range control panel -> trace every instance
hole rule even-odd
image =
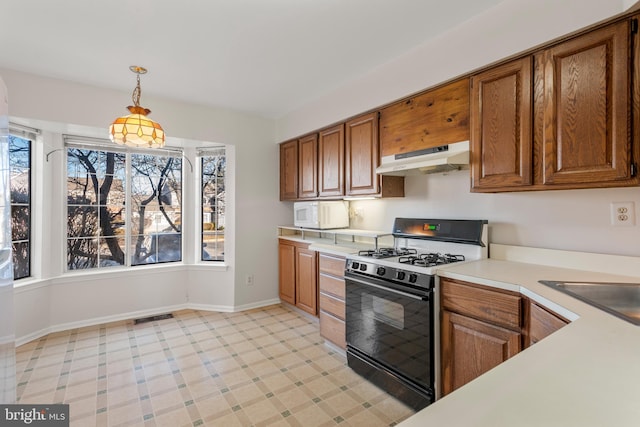
[[[398,267],[393,267],[385,265],[381,265],[374,262],[368,262],[357,260],[348,259],[346,267],[347,271],[374,277],[384,280],[411,285],[427,289],[433,287],[434,276],[430,274],[420,273],[404,270]]]

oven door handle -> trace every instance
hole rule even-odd
[[[424,301],[429,301],[429,296],[421,296],[405,292],[392,288],[378,285],[368,282],[349,276],[344,279],[349,280],[365,286],[372,287],[385,291],[391,292],[397,294],[414,299]]]

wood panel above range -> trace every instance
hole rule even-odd
[[[456,142],[469,140],[469,78],[464,78],[406,99],[391,105],[381,110],[380,121],[380,136],[381,156],[386,156],[411,152]]]

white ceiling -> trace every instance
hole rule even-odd
[[[142,77],[142,106],[148,94],[204,105],[222,107],[277,118],[344,84],[500,2],[493,0],[171,0],[0,0],[0,67],[29,73],[131,92],[135,85],[135,75],[128,70],[130,65],[144,66],[150,71]]]

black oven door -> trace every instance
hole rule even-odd
[[[346,282],[346,331],[347,351],[355,354],[421,388],[433,392],[434,380],[433,342],[434,338],[433,311],[433,290],[414,291],[401,289],[401,285],[391,284],[395,289],[387,282],[379,279],[347,272],[345,276]]]

